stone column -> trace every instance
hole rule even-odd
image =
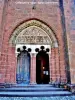
[[[61,79],[61,72],[60,67],[60,63],[59,60],[60,62],[59,57],[59,49],[57,48],[55,48],[55,62],[56,74],[56,81],[60,81]]]
[[[49,60],[50,65],[49,69],[50,67],[50,80],[51,82],[55,82],[56,81],[56,77],[55,73],[56,75],[55,66],[55,48],[51,48],[51,55],[49,56],[51,56]]]
[[[31,56],[31,62],[30,75],[30,84],[36,84],[36,53],[32,53]]]
[[[51,54],[49,52],[49,73],[50,77],[49,78],[51,83]]]

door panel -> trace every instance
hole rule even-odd
[[[17,71],[16,80],[18,84],[29,84],[30,80],[30,56],[26,53],[21,53],[18,57],[17,63],[18,61],[17,67]]]

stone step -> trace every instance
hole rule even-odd
[[[43,97],[58,96],[67,96],[74,95],[70,92],[66,91],[66,89],[53,87],[53,86],[48,84],[46,85],[47,84],[43,85],[45,84],[33,85],[26,85],[22,84],[24,85],[15,85],[10,87],[4,88],[0,88],[0,96],[3,97],[1,96],[6,97]]]
[[[14,87],[16,88],[0,88],[0,92],[3,91],[12,91],[17,92],[15,91],[19,92],[23,91],[21,92],[28,91],[26,92],[33,91],[66,91],[66,89],[60,88],[48,87],[50,88],[46,87],[48,88],[41,87],[40,89],[40,87],[36,88],[37,87],[33,88],[29,87],[31,88],[28,88],[24,87],[26,88],[20,88],[16,87],[18,88]]]
[[[55,91],[51,91],[43,92],[45,91],[41,92],[36,92],[38,91],[34,92],[0,92],[0,96],[3,97],[1,96],[5,97],[3,96],[8,97],[46,97],[50,96],[48,97],[53,96],[67,96],[74,95],[70,92],[64,91],[57,91],[53,92]]]
[[[22,88],[29,87],[33,87],[31,88],[36,87],[53,87],[53,85],[47,84],[32,84],[34,85],[30,84],[32,85],[20,84],[21,85],[18,84],[11,87],[16,87],[20,88],[24,87]]]

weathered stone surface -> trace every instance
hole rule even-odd
[[[0,0],[0,38],[0,74],[1,72],[0,78],[0,82],[11,82],[15,83],[16,81],[16,76],[17,58],[15,52],[15,47],[11,46],[9,42],[14,32],[17,28],[18,27],[24,23],[25,23],[30,20],[36,20],[48,26],[52,31],[58,42],[58,46],[51,46],[52,48],[51,47],[50,64],[50,80],[55,81],[58,79],[64,82],[66,82],[67,79],[66,74],[67,68],[69,69],[68,65],[66,69],[66,61],[65,54],[64,50],[65,50],[64,44],[65,42],[63,39],[63,33],[62,24],[65,24],[60,20],[62,20],[61,17],[62,13],[60,10],[59,4],[59,0],[46,0],[48,1],[42,0],[35,0],[38,1],[36,4],[34,3],[30,0],[9,0],[9,1],[4,3],[4,0]],[[75,72],[73,72],[75,64],[74,61],[74,56],[75,52],[74,48],[75,42],[75,13],[74,15],[75,9],[75,0],[63,0],[64,12],[65,17],[66,33],[65,33],[67,37],[68,53],[67,51],[69,58],[69,63],[71,75],[71,83],[75,83],[75,76],[74,78],[72,72],[75,73]],[[48,36],[46,39],[45,35],[45,31],[42,31],[38,30],[41,32],[42,32],[42,35],[39,34],[39,32],[34,32],[37,31],[37,30],[33,31],[34,35],[32,33],[31,35],[29,34],[26,35],[20,34],[17,35],[17,41],[15,40],[17,43],[25,43],[29,41],[29,43],[33,43],[34,41],[35,45],[38,41],[38,44],[42,42],[44,43],[48,43],[49,45],[49,40]],[[34,76],[30,76],[34,78],[34,79],[30,79],[32,80],[36,79],[35,78]],[[33,30],[29,31],[29,29],[28,28],[28,33],[31,32]],[[56,43],[56,41],[53,41],[53,43]],[[37,35],[34,34],[37,33]],[[50,36],[52,36],[51,34]],[[41,29],[41,26],[40,27]],[[26,31],[25,32],[26,34]],[[34,68],[33,69],[34,71]]]

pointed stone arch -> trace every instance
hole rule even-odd
[[[38,43],[41,43],[42,45],[42,43],[51,45],[51,47],[58,47],[58,43],[54,33],[53,33],[52,29],[51,29],[46,25],[42,22],[37,20],[28,20],[30,21],[25,21],[27,22],[23,23],[16,28],[12,34],[9,40],[9,43],[13,46],[14,46],[19,43],[19,44],[23,43],[21,44],[33,44],[33,43],[34,42],[34,44]],[[41,41],[40,42],[36,42],[40,40],[37,39],[41,38],[41,35],[43,37]],[[33,40],[35,41],[32,42],[29,40]],[[29,41],[27,40],[26,40],[28,37]],[[34,30],[32,33],[33,28]],[[40,33],[39,33],[38,32],[40,31]],[[35,34],[30,34],[33,33]],[[39,34],[40,34],[40,38],[39,35]],[[45,41],[46,40],[48,41]]]

